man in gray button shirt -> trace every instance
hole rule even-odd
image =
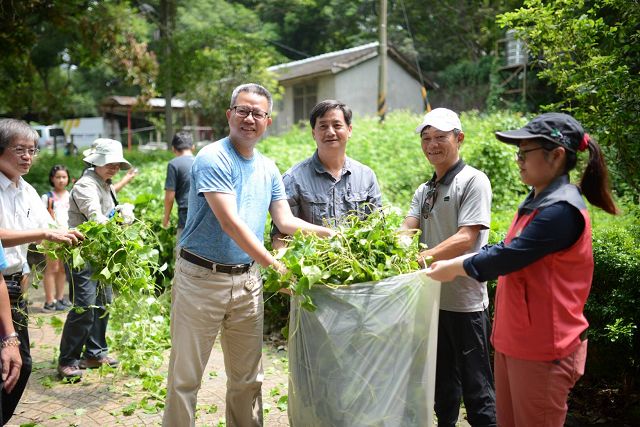
[[[346,156],[346,146],[352,132],[352,113],[349,107],[339,101],[326,99],[315,106],[310,115],[310,121],[313,137],[318,148],[311,157],[295,165],[283,175],[283,179],[289,204],[294,215],[308,222],[318,225],[333,224],[352,210],[366,216],[372,209],[381,207],[381,194],[375,174],[370,168]],[[285,236],[274,225],[271,232],[273,249],[283,248],[286,243],[281,239]]]

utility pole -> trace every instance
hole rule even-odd
[[[170,142],[173,135],[173,123],[172,96],[173,98],[172,83],[171,56],[172,56],[172,36],[175,25],[176,5],[176,0],[161,0],[161,38],[163,45],[163,57],[162,70],[164,83],[163,88],[165,103],[165,138],[168,144],[168,150],[170,147]]]
[[[377,109],[380,122],[384,122],[386,113],[387,72],[387,0],[380,0],[379,33],[379,68],[378,91],[378,98]]]

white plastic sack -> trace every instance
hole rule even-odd
[[[289,373],[288,412],[290,425],[294,427],[402,427],[433,426],[433,410],[440,285],[420,271],[383,280],[333,289],[319,286],[312,288],[311,296],[318,309],[314,312],[303,310],[295,298],[292,305],[289,338]]]

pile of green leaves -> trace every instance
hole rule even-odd
[[[285,274],[281,274],[271,267],[267,268],[264,286],[266,291],[275,292],[283,288],[289,289],[293,294],[302,297],[302,307],[311,311],[316,309],[309,292],[313,286],[322,285],[333,287],[346,286],[357,283],[377,281],[393,276],[413,271],[420,268],[417,261],[419,250],[419,232],[414,234],[410,241],[405,243],[399,236],[398,228],[401,220],[400,214],[394,212],[386,213],[378,209],[364,219],[355,214],[351,214],[343,218],[337,227],[336,234],[330,238],[322,238],[315,235],[298,232],[289,239],[288,246],[276,254],[276,258],[280,260],[288,270]]]
[[[156,272],[164,270],[167,265],[157,266],[158,250],[152,245],[145,244],[151,237],[149,228],[144,222],[136,221],[130,225],[124,225],[118,212],[113,218],[104,223],[88,221],[79,225],[76,229],[83,234],[85,238],[79,245],[72,246],[47,242],[42,245],[43,252],[48,256],[55,259],[61,259],[77,269],[89,267],[94,271],[92,277],[99,282],[111,284],[116,291],[121,292],[128,290],[136,291],[145,290],[153,290],[154,281],[153,276]]]

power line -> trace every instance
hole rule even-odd
[[[404,4],[404,0],[399,0],[401,6],[406,27],[410,37],[412,48],[415,53],[415,63],[418,73],[422,89],[422,93],[425,109],[428,112],[432,109],[428,100],[428,95],[421,68],[418,58],[418,52],[415,46],[414,39],[407,16],[406,9]]]
[[[284,49],[297,54],[303,57],[304,58],[308,58],[312,56],[312,55],[306,53],[295,49],[282,43],[272,40],[266,40],[267,42]]]

